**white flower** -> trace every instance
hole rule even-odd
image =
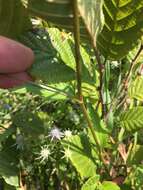
[[[68,148],[61,152],[65,153],[63,154],[65,155],[61,158],[66,158],[67,162],[69,158],[71,158],[72,153],[69,147]]]
[[[64,135],[60,130],[59,128],[55,127],[53,128],[52,128],[49,134],[49,135],[51,138],[51,140],[56,139],[60,140]]]
[[[41,147],[41,150],[39,154],[38,152],[39,156],[39,157],[35,159],[38,160],[42,160],[39,162],[43,163],[41,162],[47,161],[51,153],[50,149],[49,149],[48,145],[44,145],[46,146]]]
[[[72,136],[72,132],[70,130],[66,130],[64,133],[64,134],[66,138],[70,138]]]

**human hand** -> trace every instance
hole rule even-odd
[[[20,43],[2,36],[0,36],[0,88],[5,88],[3,89],[12,88],[21,85],[28,81],[32,80],[32,79],[28,73],[26,72],[29,67],[33,64],[34,60],[34,55],[33,51],[29,48]]]

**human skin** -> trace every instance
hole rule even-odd
[[[30,68],[34,61],[34,55],[33,51],[29,48],[20,43],[2,36],[0,36],[0,88],[12,88],[21,85],[30,80],[32,80],[32,79],[26,71]]]

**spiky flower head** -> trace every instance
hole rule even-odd
[[[69,130],[65,130],[64,132],[65,138],[69,139],[72,135],[72,132]]]
[[[40,156],[36,158],[36,160],[40,160],[41,163],[47,161],[48,160],[51,153],[51,152],[48,145],[45,145],[41,147],[40,153],[38,153],[39,155]]]
[[[51,138],[51,140],[58,139],[56,140],[60,140],[64,135],[64,133],[60,131],[60,129],[56,127],[53,127],[49,133],[49,135]]]

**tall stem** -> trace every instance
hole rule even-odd
[[[80,32],[79,32],[80,30],[79,15],[77,3],[77,0],[73,0],[73,4],[74,18],[74,31],[75,47],[75,52],[76,66],[76,70],[77,86],[78,94],[78,98],[81,102],[83,101],[82,90],[82,79],[81,74],[82,76],[82,70],[80,55]]]
[[[99,159],[102,161],[107,172],[108,170],[108,169],[105,163],[101,147],[95,132],[94,129],[94,127],[89,115],[88,114],[83,98],[82,91],[82,72],[80,51],[80,32],[79,15],[77,1],[78,0],[73,0],[73,5],[74,23],[74,30],[75,48],[75,52],[76,66],[76,70],[77,76],[76,74],[77,79],[77,83],[78,97],[81,109],[83,113],[84,117],[86,120],[89,128],[91,132],[95,142],[97,146]]]

